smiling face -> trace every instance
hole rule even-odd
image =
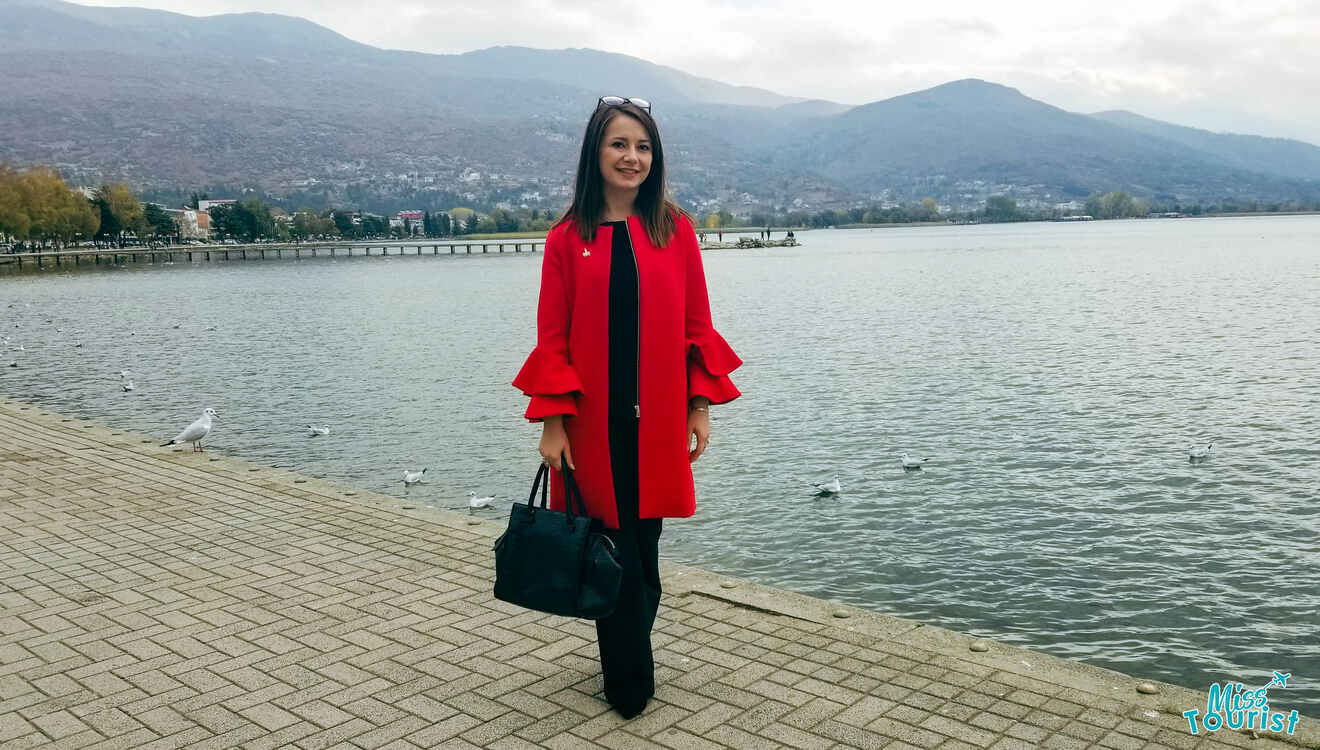
[[[650,173],[652,158],[651,144],[646,128],[631,115],[618,114],[607,124],[599,152],[599,164],[606,191],[615,191],[636,192]]]

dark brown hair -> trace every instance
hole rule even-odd
[[[666,187],[663,150],[657,126],[650,113],[630,102],[619,105],[599,105],[586,125],[577,172],[573,201],[554,225],[572,222],[584,240],[592,242],[605,211],[603,183],[600,168],[600,149],[608,123],[620,115],[630,116],[640,122],[647,132],[652,154],[651,167],[647,177],[640,186],[635,203],[651,244],[657,248],[666,247],[676,230],[676,216],[688,215],[669,198]]]

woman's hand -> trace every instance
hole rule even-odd
[[[566,459],[570,470],[576,471],[568,438],[563,422],[562,414],[543,418],[543,432],[539,443],[538,450],[544,462],[557,470],[562,470],[561,456]]]
[[[696,398],[690,404],[687,422],[687,438],[690,449],[689,454],[689,463],[695,462],[704,452],[708,446],[710,433],[709,400],[702,398]],[[696,446],[692,448],[694,434]]]

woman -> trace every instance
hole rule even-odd
[[[606,700],[627,719],[641,713],[655,690],[650,634],[661,596],[657,546],[663,517],[690,517],[696,509],[691,464],[707,449],[710,432],[709,407],[740,396],[727,375],[742,362],[712,326],[703,267],[694,229],[685,214],[667,197],[661,141],[647,101],[602,96],[586,127],[572,203],[546,237],[538,312],[537,345],[512,383],[531,398],[525,417],[544,424],[538,452],[556,470],[566,461],[584,495],[589,515],[600,520],[620,550],[624,571],[618,607],[611,616],[596,621]],[[552,479],[552,506],[563,509],[563,477],[555,470]]]

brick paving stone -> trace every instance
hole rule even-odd
[[[718,725],[705,733],[705,737],[735,750],[764,750],[769,747],[779,747],[782,746],[762,736],[753,734],[728,725]]]
[[[157,708],[135,714],[134,718],[162,737],[168,736],[198,725],[190,718],[183,716],[168,706],[162,706]]]
[[[299,717],[272,704],[262,703],[237,712],[250,721],[261,726],[269,731],[275,731],[298,722]]]
[[[320,728],[309,722],[300,721],[282,728],[257,737],[244,743],[244,750],[270,750],[274,748],[282,748],[291,745],[298,740],[318,732]]]
[[[355,718],[347,722],[308,735],[296,740],[294,744],[305,750],[320,750],[342,744],[357,750],[362,750],[357,746],[348,743],[349,738],[356,737],[375,729],[375,725],[363,719]]]
[[[960,740],[950,739],[938,746],[935,750],[977,750],[976,746],[967,743]]]
[[[872,696],[863,696],[833,717],[836,721],[856,727],[863,727],[882,716],[895,706],[892,702]]]
[[[1062,734],[1055,734],[1045,739],[1039,746],[1045,750],[1083,750],[1091,745],[1082,739]]]
[[[1070,670],[1067,662],[998,645],[986,659],[942,643],[934,627],[889,637],[868,634],[866,613],[843,624],[791,604],[781,615],[703,591],[721,578],[694,571],[668,580],[655,631],[657,697],[641,716],[626,722],[603,701],[594,623],[521,610],[492,598],[490,541],[499,524],[469,527],[465,517],[428,509],[401,512],[398,500],[360,491],[351,502],[333,486],[210,453],[160,451],[142,436],[118,435],[0,397],[0,746],[9,747],[196,748],[502,748],[860,748],[1189,750],[1265,746],[1244,736],[1190,737],[1176,715],[1152,710],[1119,675],[1110,685],[1088,681],[1095,670]],[[1028,674],[1006,670],[1022,660],[1038,665]]]
[[[834,744],[833,740],[781,723],[775,722],[763,728],[757,733],[761,736],[782,744],[801,750],[825,750]]]
[[[1005,737],[998,740],[989,750],[1034,750],[1037,746],[1018,739]]]
[[[195,727],[139,745],[140,750],[174,750],[178,748],[185,748],[211,737],[210,733],[200,727]]]
[[[1025,723],[1044,728],[1053,731],[1058,731],[1068,723],[1068,719],[1042,710],[1033,710],[1022,719]]]
[[[0,742],[7,742],[37,732],[37,727],[15,713],[0,713]]]
[[[535,723],[535,719],[531,717],[516,711],[510,711],[492,720],[485,722],[463,733],[462,738],[479,746],[483,746],[500,738],[516,732]]]
[[[621,729],[617,729],[598,738],[596,742],[602,746],[614,750],[658,750],[664,746],[647,739]]]
[[[412,715],[405,715],[395,720],[359,735],[353,738],[353,743],[365,748],[377,748],[396,740],[412,734],[432,724],[431,722]]]
[[[1011,737],[1034,743],[1038,743],[1052,733],[1047,729],[1022,723],[1016,723],[1009,726],[1004,733]]]
[[[923,748],[933,748],[945,741],[946,737],[926,729],[904,723],[886,716],[879,718],[867,725],[866,729],[881,735],[892,738]]]
[[[1001,734],[1005,732],[1007,728],[1015,724],[1016,720],[1001,716],[996,714],[985,712],[981,712],[976,714],[967,721],[972,726],[981,728],[997,734]]]
[[[104,739],[101,735],[93,730],[85,730],[85,731],[64,737],[57,741],[50,742],[44,738],[34,747],[43,747],[52,750],[76,750],[80,748],[84,748],[97,743]]]
[[[87,725],[66,710],[61,710],[36,717],[31,719],[31,723],[53,739],[58,739],[84,731],[88,729]]]
[[[983,729],[979,729],[943,716],[933,715],[924,720],[920,726],[925,729],[941,734],[946,737],[965,741],[979,747],[988,747],[996,738],[995,733]]]
[[[977,709],[960,703],[950,701],[943,704],[936,709],[936,714],[948,718],[952,719],[964,724],[981,712]]]

